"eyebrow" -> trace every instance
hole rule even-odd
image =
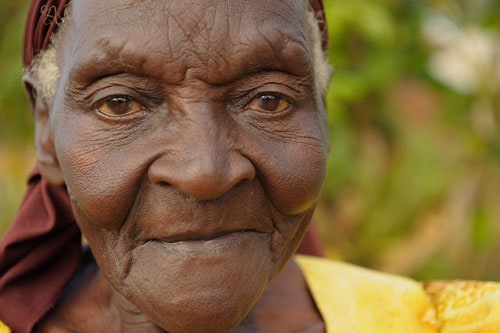
[[[290,33],[287,37],[284,32],[280,33],[281,38],[262,39],[252,42],[258,33],[249,38],[249,48],[245,48],[243,52],[229,53],[229,61],[225,61],[226,71],[212,70],[206,70],[207,77],[203,80],[211,85],[218,86],[228,84],[248,75],[252,75],[261,72],[279,72],[298,78],[313,78],[313,61],[311,51],[305,39],[293,37]],[[81,87],[86,87],[103,78],[125,73],[140,77],[153,77],[162,82],[165,78],[165,72],[158,76],[157,66],[151,66],[150,62],[162,64],[161,55],[154,59],[154,54],[144,52],[140,46],[126,50],[124,49],[125,42],[110,43],[111,38],[104,36],[94,42],[91,48],[91,53],[85,54],[79,59],[74,59],[69,74],[70,81]],[[181,82],[190,68],[187,61],[183,70],[169,72],[171,83]],[[218,57],[213,57],[208,59],[217,62]],[[200,68],[199,63],[192,68]],[[214,76],[218,79],[210,80]],[[257,50],[251,46],[257,46]]]

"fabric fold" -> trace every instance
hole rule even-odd
[[[18,212],[16,219],[0,243],[0,319],[10,326],[14,332],[30,332],[36,323],[55,303],[58,296],[78,269],[81,255],[81,235],[72,215],[69,198],[64,187],[52,187],[35,171],[30,178],[28,190]]]

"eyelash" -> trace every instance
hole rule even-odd
[[[289,98],[279,93],[269,92],[265,92],[263,93],[259,93],[248,102],[245,108],[248,110],[252,110],[254,111],[263,113],[267,115],[271,115],[275,116],[283,113],[288,111],[292,107],[292,103]],[[265,105],[262,104],[270,102],[270,108],[275,106],[277,110],[265,110]],[[258,100],[262,98],[268,100]],[[278,105],[272,105],[276,103]],[[261,110],[257,109],[260,108]]]
[[[134,98],[128,96],[120,95],[115,96],[111,96],[102,100],[98,102],[96,107],[97,111],[104,115],[108,117],[117,118],[123,118],[145,110],[145,106]],[[126,111],[123,113],[113,112],[112,107],[113,109],[112,103],[115,103],[115,107],[120,107],[119,103],[120,105],[126,103],[128,107],[136,110],[130,112]],[[105,112],[106,107],[110,112]],[[134,108],[131,106],[135,106]]]
[[[294,97],[298,94],[293,88],[285,86],[281,84],[269,84],[262,87],[240,93],[236,92],[229,95],[226,101],[226,105],[232,105],[236,112],[252,111],[256,113],[260,116],[273,117],[284,114],[293,110],[293,109],[297,104],[297,98]],[[263,111],[253,110],[249,108],[249,104],[255,99],[266,95],[271,95],[278,96],[288,102],[288,107],[282,111],[276,113]]]
[[[158,105],[162,103],[163,98],[147,92],[146,93],[133,89],[119,85],[114,85],[112,86],[108,86],[98,90],[90,97],[96,101],[91,103],[91,108],[97,115],[105,120],[120,121],[131,121],[145,116],[152,110],[158,107]],[[140,109],[134,112],[128,113],[121,115],[115,115],[104,112],[100,109],[104,104],[113,100],[114,99],[125,99],[138,104]]]

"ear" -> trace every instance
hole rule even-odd
[[[50,109],[46,102],[37,92],[36,84],[32,76],[27,72],[22,79],[33,111],[35,128],[35,142],[37,150],[37,155],[38,167],[43,177],[52,185],[64,185],[64,178],[55,151],[52,135],[52,131],[49,118]]]

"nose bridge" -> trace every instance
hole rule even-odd
[[[230,153],[228,145],[230,140],[230,129],[222,124],[224,120],[203,108],[198,113],[186,121],[185,133],[186,135],[183,139],[185,143],[183,151],[185,168],[190,171],[195,177],[216,179],[226,173],[230,162]]]
[[[252,178],[256,175],[252,163],[243,156],[235,149],[237,138],[231,125],[231,121],[226,116],[223,111],[216,110],[208,105],[190,105],[190,111],[184,112],[179,123],[179,135],[170,151],[158,159],[150,166],[149,177],[154,182],[166,184],[176,187],[177,189],[198,200],[212,200],[222,195],[243,180]]]

